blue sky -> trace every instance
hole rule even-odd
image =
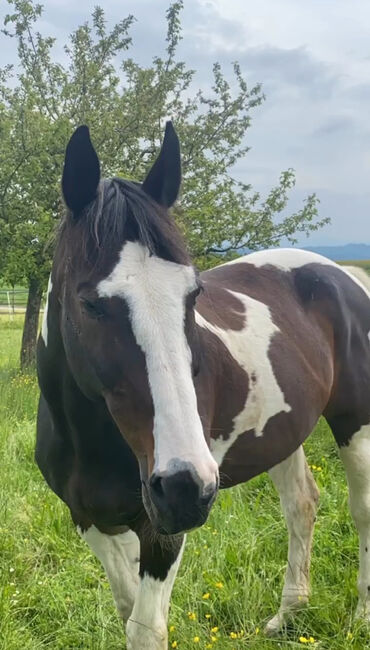
[[[360,0],[311,0],[304,3],[291,0],[186,0],[183,15],[184,36],[178,55],[196,70],[196,86],[205,87],[211,83],[211,70],[213,61],[220,61],[227,72],[233,61],[238,60],[250,84],[261,82],[267,98],[263,106],[255,110],[247,139],[252,151],[235,168],[234,175],[265,194],[277,180],[281,170],[292,167],[296,170],[297,182],[289,207],[292,212],[299,208],[302,200],[308,193],[316,192],[321,200],[320,213],[332,217],[331,225],[299,243],[312,245],[355,242],[370,243],[370,4]],[[170,2],[161,0],[104,0],[103,5],[109,22],[114,22],[131,13],[137,18],[132,34],[134,39],[131,55],[143,63],[149,63],[152,57],[163,50],[165,31],[165,11]],[[88,0],[44,0],[45,11],[40,27],[42,32],[54,34],[58,41],[56,56],[63,56],[61,46],[74,28],[87,19],[96,2]],[[1,35],[0,65],[17,60],[11,43]],[[0,0],[0,18],[7,12],[8,5]]]

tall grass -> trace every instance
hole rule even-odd
[[[287,554],[287,536],[277,496],[267,476],[258,477],[247,484],[222,493],[206,526],[188,536],[188,543],[174,590],[170,615],[170,646],[183,650],[214,647],[223,650],[265,650],[316,647],[338,650],[349,647],[358,650],[370,647],[370,637],[364,627],[352,621],[356,600],[357,538],[347,509],[347,491],[343,472],[332,437],[322,421],[306,445],[306,451],[321,492],[314,544],[312,568],[312,599],[309,608],[301,612],[290,629],[277,639],[269,640],[263,636],[263,624],[278,608]],[[19,375],[17,364],[22,322],[19,317],[11,324],[4,316],[0,322],[0,647],[4,650],[117,650],[125,647],[123,631],[115,611],[107,580],[100,565],[76,534],[67,509],[45,484],[33,460],[33,456],[37,387],[34,375]],[[304,643],[310,636],[316,643]]]

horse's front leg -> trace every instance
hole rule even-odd
[[[77,530],[81,536],[88,544],[102,564],[108,577],[118,612],[125,624],[132,611],[139,582],[139,562],[140,552],[138,536],[132,530],[126,529],[119,533],[110,535],[101,532],[93,525],[86,530],[82,530],[78,525]]]
[[[170,598],[175,578],[180,564],[186,538],[180,536],[172,538],[153,539],[153,533],[140,538],[140,578],[133,609],[126,628],[127,650],[167,650],[168,644],[167,622]]]

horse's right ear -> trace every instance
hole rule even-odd
[[[95,198],[100,178],[100,165],[99,160],[91,141],[88,126],[79,126],[73,134],[67,146],[66,150],[62,182],[62,190],[65,202],[68,208],[77,216],[85,206]]]

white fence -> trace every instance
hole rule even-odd
[[[25,313],[26,309],[27,302],[28,296],[28,289],[22,289],[6,288],[0,290],[0,314],[8,314],[9,318],[12,320],[15,314],[21,314]],[[42,304],[45,303],[43,299]]]

